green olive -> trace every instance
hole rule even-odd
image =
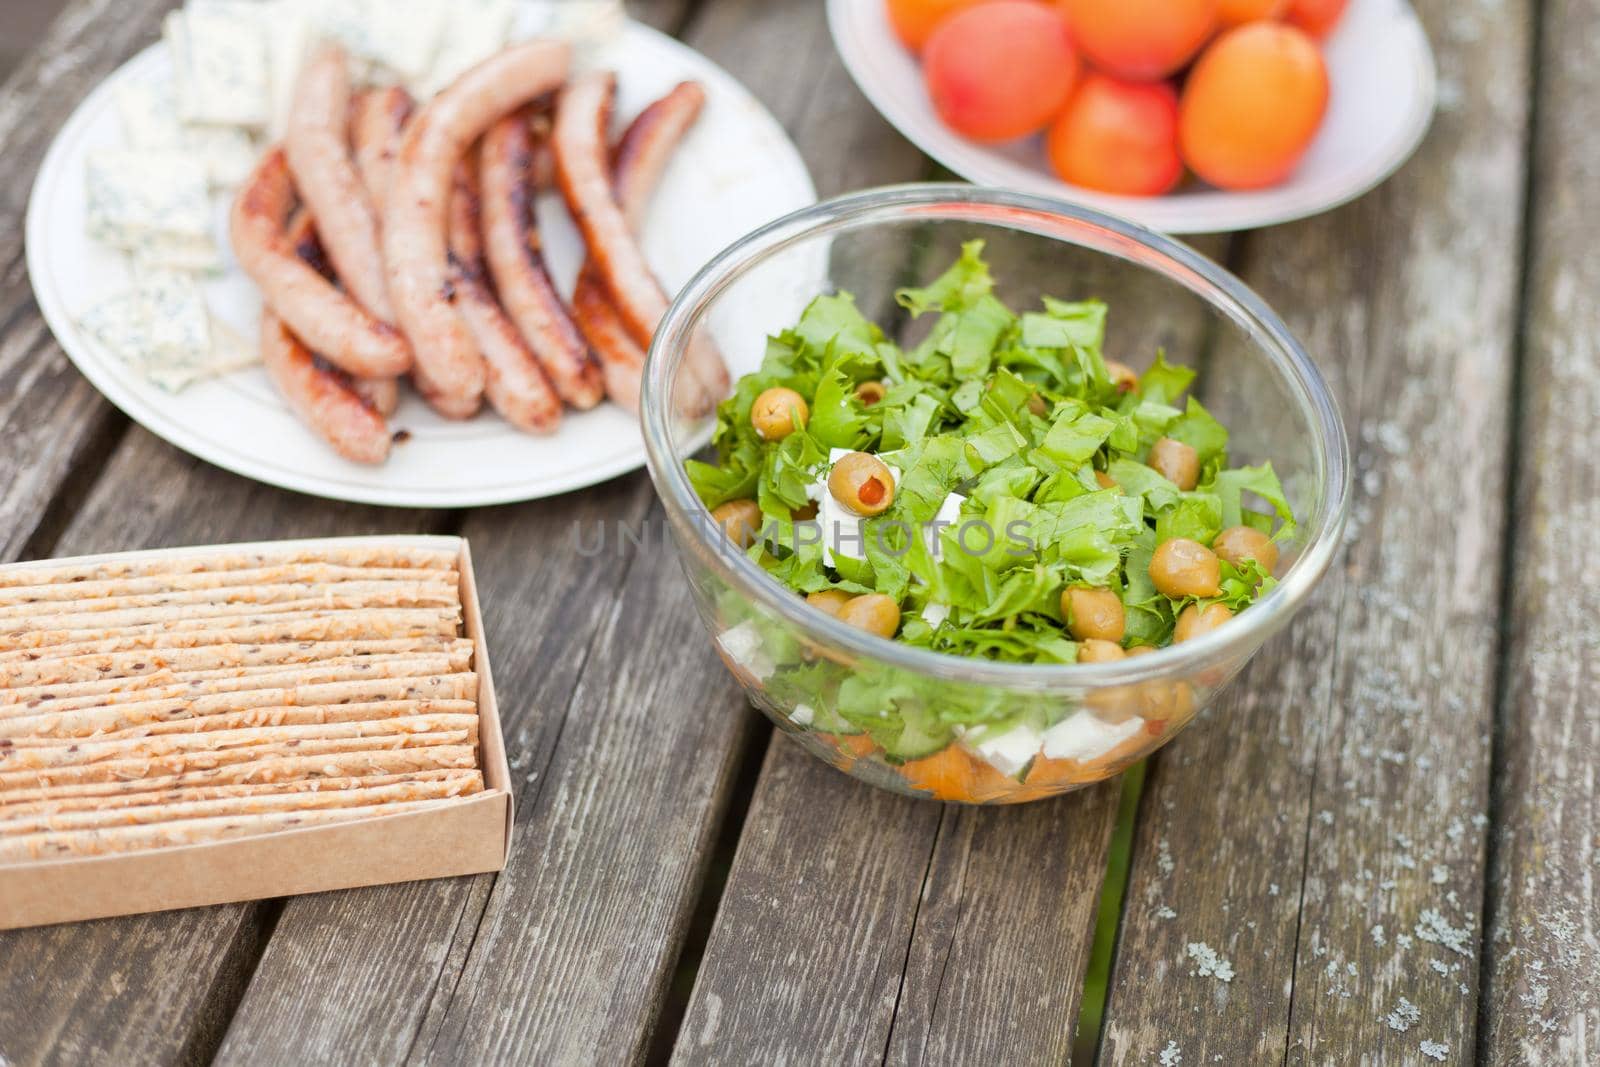
[[[1118,661],[1124,659],[1126,654],[1119,644],[1103,639],[1091,638],[1079,642],[1077,663],[1094,663]]]
[[[1119,393],[1127,393],[1137,390],[1139,383],[1138,375],[1127,365],[1115,360],[1105,360],[1105,366],[1113,384]]]
[[[1232,618],[1235,613],[1223,603],[1213,603],[1202,607],[1197,604],[1189,604],[1178,615],[1174,631],[1174,643],[1181,643],[1203,635],[1217,629]]]
[[[884,594],[871,593],[854,597],[841,606],[837,614],[838,619],[847,624],[884,638],[893,638],[898,629],[901,616],[899,605],[894,599]]]
[[[1268,575],[1272,573],[1277,564],[1279,556],[1278,549],[1267,535],[1251,527],[1241,525],[1224,530],[1213,540],[1212,548],[1221,559],[1238,567],[1249,559],[1254,559]]]
[[[886,396],[886,388],[882,382],[869,380],[861,383],[855,388],[855,395],[857,399],[863,406],[870,407],[884,400]]]
[[[838,616],[844,605],[852,599],[851,595],[841,590],[833,589],[827,589],[809,594],[806,598],[806,603],[833,616]]]
[[[742,548],[746,548],[755,542],[763,523],[762,512],[755,500],[741,499],[726,502],[712,511],[712,517],[729,539]]]
[[[1203,599],[1217,596],[1220,592],[1220,561],[1214,552],[1195,541],[1183,538],[1173,538],[1159,545],[1153,555],[1147,571],[1158,591],[1167,596],[1176,599],[1192,597]]]
[[[795,390],[783,387],[772,387],[758,395],[752,406],[751,421],[758,434],[765,440],[772,441],[781,439],[793,432],[806,426],[809,416],[809,409],[803,397]]]
[[[828,480],[828,487],[833,496],[853,511],[865,516],[876,516],[888,509],[894,501],[895,487],[893,476],[885,464],[875,456],[861,452],[850,452],[834,464]]]
[[[1183,491],[1193,490],[1198,482],[1199,470],[1198,453],[1191,445],[1164,437],[1157,440],[1151,447],[1147,461],[1148,465]]]
[[[1061,611],[1068,624],[1069,633],[1078,640],[1099,639],[1120,644],[1125,632],[1125,611],[1121,600],[1113,591],[1080,586],[1065,589],[1061,595]]]

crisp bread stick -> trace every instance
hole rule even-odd
[[[205,800],[174,801],[142,806],[36,815],[24,818],[0,819],[0,839],[26,834],[71,832],[80,830],[156,824],[222,816],[337,809],[452,798],[480,791],[482,786],[463,792],[463,783],[448,781],[420,781],[342,790],[273,794]]]
[[[467,670],[471,657],[444,655],[425,656],[405,655],[393,657],[375,657],[355,661],[335,660],[261,670],[254,668],[230,668],[226,673],[204,672],[180,674],[169,670],[127,678],[109,678],[96,681],[0,690],[0,716],[71,710],[141,700],[166,699],[344,681],[441,675]]]
[[[284,787],[317,788],[328,783],[371,777],[475,769],[478,765],[475,747],[459,744],[440,744],[414,748],[328,752],[286,755],[278,754],[212,767],[173,771],[151,770],[147,762],[125,761],[119,775],[21,785],[8,790],[0,782],[0,805],[71,799],[114,800],[119,797],[142,792],[167,792],[230,787]]]
[[[277,706],[308,706],[388,700],[468,700],[477,697],[477,675],[471,671],[457,674],[336,682],[163,700],[139,701],[57,712],[45,711],[24,715],[9,715],[13,709],[0,708],[0,739],[20,740],[31,737],[76,737],[119,730],[152,722],[192,719],[218,713]],[[0,749],[0,766],[4,765],[4,752]]]
[[[318,811],[269,813],[186,820],[174,823],[57,833],[43,833],[0,839],[0,864],[18,863],[76,856],[90,856],[212,842],[281,831],[439,808],[459,801],[450,799],[383,804]]]
[[[277,726],[262,726],[148,736],[129,735],[109,738],[20,738],[0,747],[0,771],[39,770],[131,758],[158,758],[185,753],[212,753],[237,748],[285,747],[290,749],[309,741],[380,738],[464,730],[469,743],[476,743],[478,720],[476,713],[418,715],[344,722],[322,722]]]
[[[395,700],[326,705],[261,707],[171,721],[155,722],[86,737],[95,741],[128,740],[177,734],[199,734],[256,727],[328,724],[421,716],[448,715],[477,715],[477,704],[470,700]],[[43,740],[70,741],[69,737]]]
[[[164,628],[147,628],[121,633],[99,634],[92,631],[73,631],[75,638],[54,644],[39,643],[36,647],[0,651],[0,664],[143,649],[171,650],[221,644],[264,644],[305,641],[379,640],[426,637],[456,637],[460,624],[451,616],[425,611],[331,613],[325,616],[298,617],[232,630],[192,630],[176,631]]]
[[[372,637],[389,636],[397,630],[405,636],[418,632],[455,632],[460,623],[460,612],[453,608],[390,609],[386,608],[343,610],[333,609],[297,608],[284,611],[210,617],[183,616],[161,621],[153,621],[124,626],[100,626],[87,623],[67,629],[37,629],[0,631],[0,648],[8,653],[29,651],[49,647],[144,636],[176,638],[200,632],[210,644],[223,640],[236,640],[242,635],[275,628],[288,633],[293,627],[316,624],[348,626]]]
[[[233,764],[254,763],[291,755],[319,756],[439,747],[476,747],[476,718],[471,729],[457,729],[423,733],[400,733],[372,736],[300,739],[292,743],[285,742],[204,751],[178,752],[163,756],[138,756],[59,766],[0,771],[0,794],[13,789],[29,789],[85,782],[124,781],[144,777],[156,777],[219,769]],[[420,763],[417,770],[440,764]],[[315,727],[322,732],[330,727]]]
[[[144,782],[110,783],[71,788],[94,792],[57,795],[50,790],[38,790],[34,799],[0,802],[0,827],[11,821],[42,815],[183,803],[209,800],[356,790],[405,783],[442,783],[451,786],[453,795],[468,795],[483,790],[482,772],[471,769],[440,769],[399,773],[328,778],[316,777],[273,782],[149,789]],[[23,796],[19,792],[4,797]]]
[[[113,676],[131,677],[168,670],[181,675],[196,671],[273,670],[289,665],[392,655],[443,653],[471,658],[473,646],[469,639],[430,635],[421,637],[380,640],[298,641],[279,643],[226,643],[162,650],[139,649],[117,652],[88,652],[77,656],[0,664],[0,686],[43,686],[101,679]]]
[[[217,628],[228,624],[227,619],[268,621],[278,616],[320,614],[333,611],[420,609],[439,611],[459,611],[459,600],[452,591],[420,600],[410,594],[379,598],[302,590],[300,598],[274,602],[213,602],[149,606],[110,611],[79,610],[75,604],[72,611],[18,615],[0,618],[0,633],[25,633],[50,630],[121,629],[136,627],[181,625],[187,628]],[[208,620],[203,627],[196,620]]]
[[[351,582],[378,583],[389,582],[440,583],[459,587],[459,574],[452,564],[450,568],[367,568],[322,564],[295,564],[227,571],[153,575],[137,577],[58,582],[0,588],[0,606],[140,595],[155,595],[188,592],[207,593],[231,589],[278,585],[312,586]]]
[[[112,595],[31,601],[0,605],[0,628],[12,626],[14,621],[82,615],[117,617],[129,612],[164,610],[213,611],[224,605],[272,605],[299,602],[321,603],[328,607],[446,607],[459,605],[459,585],[442,582],[354,582],[331,584],[288,584],[236,586],[127,595]]]
[[[293,564],[330,564],[350,567],[453,569],[457,559],[457,549],[393,545],[329,545],[313,547],[269,547],[248,552],[226,551],[107,560],[96,563],[20,564],[0,568],[0,588],[71,582],[256,569]]]

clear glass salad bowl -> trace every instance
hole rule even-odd
[[[1350,459],[1336,403],[1313,362],[1275,314],[1238,279],[1185,246],[1119,218],[1049,198],[961,185],[916,185],[879,189],[835,199],[779,219],[723,251],[684,288],[662,321],[652,346],[640,401],[649,465],[698,608],[721,657],[758,707],[810,752],[858,778],[901,793],[967,803],[1010,803],[1050,796],[1106,779],[1161,746],[1216,700],[1249,658],[1305,604],[1341,539],[1348,509]],[[1296,533],[1279,547],[1278,584],[1230,622],[1196,639],[1126,660],[1068,665],[1017,664],[943,654],[877,637],[813,608],[733,547],[696,495],[683,463],[704,451],[713,419],[681,414],[694,387],[684,356],[711,326],[735,375],[758,366],[767,334],[789,327],[813,296],[843,290],[892,338],[905,339],[919,328],[896,309],[896,288],[925,284],[973,238],[982,238],[1000,298],[1018,310],[1048,295],[1070,300],[1099,296],[1109,307],[1104,353],[1142,371],[1164,347],[1168,359],[1199,369],[1195,392],[1230,431],[1230,462],[1274,464],[1298,521]],[[886,752],[883,732],[912,721],[950,724],[922,750],[902,736]],[[1017,725],[1011,737],[973,746],[970,726],[1001,718]],[[861,717],[862,696],[881,703],[881,727]],[[853,701],[850,720],[839,712],[844,698]]]

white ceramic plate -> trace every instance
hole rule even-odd
[[[128,62],[94,90],[57,134],[33,188],[26,221],[26,252],[31,281],[45,319],[69,357],[105,396],[140,424],[177,447],[233,472],[281,487],[347,501],[413,507],[465,507],[533,499],[588,486],[644,465],[644,449],[636,417],[612,404],[566,416],[557,434],[543,438],[520,433],[488,411],[465,423],[443,420],[410,394],[390,423],[412,434],[380,468],[342,460],[295,419],[259,367],[191,386],[176,396],[151,385],[77,326],[78,315],[131,284],[125,258],[86,237],[85,153],[123,144],[113,93],[121,83],[164,76],[171,69],[166,47],[157,43]],[[662,179],[642,238],[646,255],[669,292],[681,286],[712,255],[751,229],[815,200],[814,187],[800,155],[774,118],[734,79],[701,55],[646,27],[629,22],[622,32],[579,62],[619,71],[618,115],[628,118],[680,80],[696,79],[708,90],[706,109]],[[736,375],[759,365],[766,334],[783,325],[791,308],[750,302],[712,318],[711,329]],[[252,283],[230,261],[229,270],[206,285],[208,301],[217,314],[252,341],[258,334],[260,298]],[[582,256],[582,244],[558,200],[552,195],[539,204],[545,250],[558,286],[570,287]],[[216,206],[220,237],[227,206],[223,197]]]
[[[973,182],[1059,197],[1119,215],[1166,233],[1224,232],[1270,225],[1321,213],[1363,194],[1392,173],[1417,148],[1431,119],[1435,98],[1435,69],[1431,50],[1419,22],[1405,0],[1352,0],[1342,21],[1325,43],[1332,98],[1325,123],[1297,171],[1282,185],[1258,191],[1228,192],[1191,184],[1163,197],[1137,198],[1104,194],[1065,184],[1049,169],[1039,136],[1000,146],[986,146],[964,139],[944,125],[931,106],[917,62],[892,33],[882,0],[828,0],[829,27],[848,71],[876,108],[913,143],[957,174]]]

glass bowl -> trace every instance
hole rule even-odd
[[[1185,246],[1119,218],[1054,199],[963,185],[910,185],[856,193],[793,213],[754,232],[715,257],[680,293],[655,333],[642,390],[641,411],[649,464],[696,604],[723,660],[757,707],[807,749],[841,770],[894,792],[970,803],[1009,803],[1045,797],[1102,781],[1161,746],[1216,700],[1249,658],[1303,606],[1340,543],[1348,509],[1350,459],[1335,400],[1310,358],[1274,313],[1238,279]],[[902,342],[918,328],[896,311],[895,289],[929,282],[972,238],[983,238],[1000,298],[1019,311],[1046,294],[1070,300],[1099,296],[1109,304],[1105,354],[1142,370],[1163,346],[1170,360],[1199,368],[1194,391],[1230,430],[1230,463],[1273,462],[1299,521],[1295,538],[1280,545],[1277,586],[1227,624],[1199,638],[1123,661],[1068,665],[1013,664],[947,655],[879,638],[815,610],[734,548],[697,497],[682,464],[705,448],[712,422],[683,413],[694,387],[684,355],[714,332],[735,377],[759,366],[766,334],[788,328],[814,295],[848,290],[866,315]],[[874,740],[931,721],[943,726],[919,748],[917,737],[894,734],[894,759]],[[977,725],[1002,718],[1018,723],[997,737]]]

